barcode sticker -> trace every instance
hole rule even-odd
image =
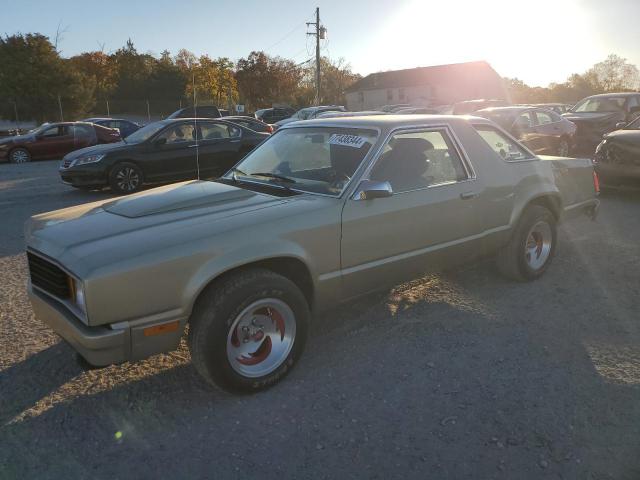
[[[336,145],[347,146],[355,148],[359,148],[367,142],[365,138],[357,135],[341,134],[333,134],[329,139],[329,144]]]

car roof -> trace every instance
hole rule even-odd
[[[607,93],[592,95],[584,98],[583,100],[587,98],[606,97],[625,97],[636,96],[640,95],[640,92],[625,92],[615,93],[611,92],[613,93]]]
[[[496,112],[511,112],[515,114],[522,111],[531,110],[535,109],[540,107],[532,106],[505,106],[503,107],[490,107],[483,109],[477,111],[480,112],[489,112],[487,113]]]
[[[331,127],[373,129],[378,129],[382,131],[387,131],[399,127],[424,126],[448,124],[461,124],[473,120],[479,123],[484,123],[491,124],[490,121],[484,118],[467,115],[426,115],[422,114],[408,115],[399,115],[392,114],[388,115],[378,115],[347,117],[336,117],[292,122],[282,126],[279,130],[301,127]]]
[[[124,121],[133,123],[135,123],[130,120],[122,118],[110,117],[92,117],[82,121],[82,122],[86,122],[105,121],[107,120],[112,121]]]

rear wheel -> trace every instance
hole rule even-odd
[[[143,175],[141,170],[135,164],[126,162],[127,163],[117,163],[112,169],[109,176],[109,183],[112,189],[113,190],[120,193],[132,193],[137,191],[142,187],[143,181]]]
[[[31,156],[28,150],[24,148],[17,148],[12,150],[9,156],[10,162],[15,163],[25,163],[31,161]]]
[[[206,380],[226,390],[248,392],[259,391],[275,384],[289,372],[302,353],[306,340],[310,315],[306,299],[298,287],[287,278],[267,270],[255,269],[237,273],[205,290],[194,308],[190,323],[188,342],[194,366]]]
[[[557,239],[556,220],[553,214],[545,207],[538,205],[532,205],[524,212],[507,245],[499,254],[497,263],[501,273],[512,279],[523,281],[533,280],[539,277],[545,272],[552,260],[556,247]]]

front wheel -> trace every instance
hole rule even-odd
[[[310,316],[309,307],[305,297],[298,287],[288,279],[269,270],[253,269],[240,272],[210,286],[201,295],[194,309],[190,322],[188,341],[193,363],[197,371],[209,382],[229,391],[254,392],[273,386],[290,371],[302,353],[306,341]]]
[[[512,279],[523,281],[529,281],[539,278],[546,270],[551,262],[556,249],[557,239],[556,219],[548,209],[539,205],[533,205],[526,209],[517,225],[507,246],[499,253],[497,261],[499,269],[504,275]]]
[[[136,192],[142,187],[143,181],[143,176],[142,172],[138,166],[132,163],[117,163],[112,169],[109,175],[109,182],[111,189],[117,192],[126,194]]]

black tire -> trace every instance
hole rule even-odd
[[[112,190],[119,193],[128,194],[136,192],[142,187],[144,180],[143,174],[140,168],[135,164],[128,162],[124,162],[115,164],[112,168],[109,175],[109,184]]]
[[[521,281],[529,281],[537,279],[547,270],[554,256],[557,244],[557,238],[556,217],[546,208],[539,205],[532,205],[525,210],[512,234],[510,241],[499,253],[497,259],[498,268],[502,274],[511,279]],[[551,246],[547,249],[541,240],[542,247],[538,246],[538,240],[532,230],[545,223],[548,227],[548,235]],[[531,254],[527,255],[527,246],[532,240],[536,242],[530,248],[536,247],[536,254],[540,248],[540,256],[534,259],[541,263],[532,268]],[[546,251],[544,261],[541,254]]]
[[[20,147],[12,150],[9,154],[9,159],[11,163],[26,163],[31,161],[31,156],[29,151],[24,148]]]
[[[310,314],[308,303],[303,293],[292,281],[271,271],[260,269],[251,269],[236,273],[212,284],[204,290],[197,301],[190,319],[188,342],[193,364],[201,376],[210,383],[231,392],[255,392],[271,387],[284,377],[293,367],[302,353],[307,339]],[[238,321],[247,309],[259,302],[272,299],[282,302],[288,306],[293,314],[295,325],[292,346],[289,347],[288,354],[282,353],[283,360],[275,365],[273,370],[262,376],[245,376],[233,366],[228,353],[229,346],[233,339],[232,327],[237,333]],[[270,347],[266,359],[272,354]],[[245,337],[244,342],[250,341]]]

